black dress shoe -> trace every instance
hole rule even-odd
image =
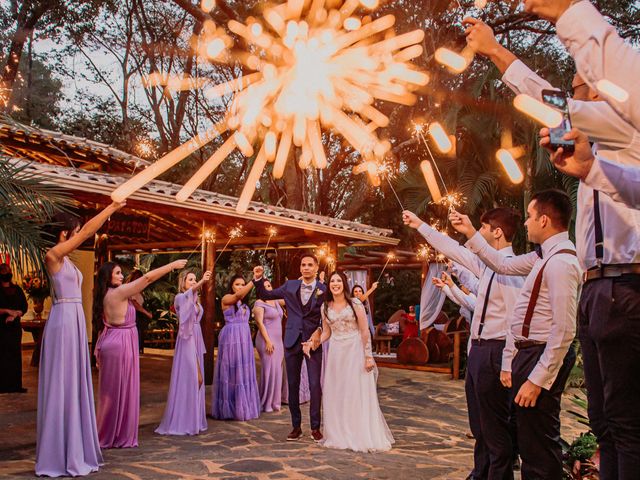
[[[303,437],[302,436],[302,431],[300,427],[294,427],[294,428],[288,435],[286,440],[289,441],[296,441]]]

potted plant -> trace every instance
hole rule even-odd
[[[32,301],[35,314],[35,320],[40,321],[42,320],[42,314],[44,307],[44,300],[50,296],[50,289],[48,280],[46,276],[34,272],[30,272],[23,277],[23,289],[27,294],[29,299]]]

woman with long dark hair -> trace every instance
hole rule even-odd
[[[97,433],[90,360],[84,311],[82,305],[82,274],[67,256],[96,234],[109,217],[122,207],[124,203],[113,203],[81,227],[78,217],[64,213],[54,216],[49,232],[56,243],[46,254],[45,263],[53,289],[53,304],[44,329],[40,356],[37,417],[36,474],[54,477],[86,475],[97,470],[103,462]]]
[[[373,319],[371,313],[370,305],[368,299],[371,294],[378,288],[378,282],[374,282],[369,290],[365,292],[362,286],[357,284],[353,286],[351,293],[351,297],[360,300],[363,305],[368,322],[368,326],[371,336],[373,337],[375,332],[375,328],[373,323]]]
[[[206,350],[201,329],[200,322],[203,315],[203,309],[198,297],[198,292],[203,284],[210,280],[212,274],[209,270],[204,273],[199,282],[195,273],[184,269],[179,275],[178,284],[178,293],[174,300],[174,305],[179,321],[179,327],[172,368],[168,400],[161,423],[155,433],[170,435],[195,435],[207,429],[203,361]]]
[[[346,276],[341,272],[333,272],[329,278],[328,290],[322,310],[322,320],[323,324],[321,343],[331,338],[331,349],[326,362],[323,386],[324,437],[323,445],[327,447],[365,452],[389,450],[394,440],[379,406],[376,388],[376,369],[372,354],[371,339],[363,306],[359,299],[352,299],[347,288],[348,284]],[[303,343],[303,351],[308,355],[313,345],[311,341]]]
[[[259,417],[261,407],[256,376],[255,357],[249,324],[250,308],[241,301],[253,289],[253,282],[246,283],[242,275],[234,275],[230,280],[228,292],[222,299],[222,308],[225,321],[225,325],[219,333],[218,342],[218,356],[214,372],[212,407],[212,416],[217,419],[231,419],[245,421]]]
[[[138,430],[140,394],[138,339],[135,321],[135,309],[130,298],[143,290],[149,285],[171,271],[184,268],[188,260],[177,260],[147,273],[133,282],[123,283],[124,277],[120,266],[112,261],[104,263],[98,271],[94,292],[93,315],[95,321],[102,321],[104,326],[95,348],[99,375],[98,434],[101,448],[121,448],[136,447],[138,443]]]

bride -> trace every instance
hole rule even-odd
[[[331,338],[330,350],[326,359],[323,385],[324,437],[322,444],[326,447],[348,449],[359,452],[368,452],[389,450],[394,440],[380,409],[376,389],[377,370],[372,354],[371,339],[364,307],[358,299],[350,298],[345,275],[340,272],[335,272],[330,276],[328,292],[322,309],[322,330],[321,343]],[[303,343],[304,354],[309,355],[310,349],[319,347],[310,341]]]

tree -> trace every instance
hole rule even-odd
[[[82,35],[92,28],[92,22],[101,6],[110,5],[113,0],[17,0],[11,0],[0,6],[0,15],[4,25],[11,25],[13,28],[7,52],[4,56],[4,66],[0,80],[0,107],[6,110],[12,105],[12,93],[19,69],[25,44],[38,30],[41,37],[57,37],[64,30],[73,35]]]
[[[63,96],[62,89],[62,82],[54,76],[54,72],[42,58],[28,54],[21,63],[19,75],[12,95],[13,103],[11,114],[12,118],[22,123],[35,125],[47,129],[58,129],[58,120],[61,113],[59,103]]]

